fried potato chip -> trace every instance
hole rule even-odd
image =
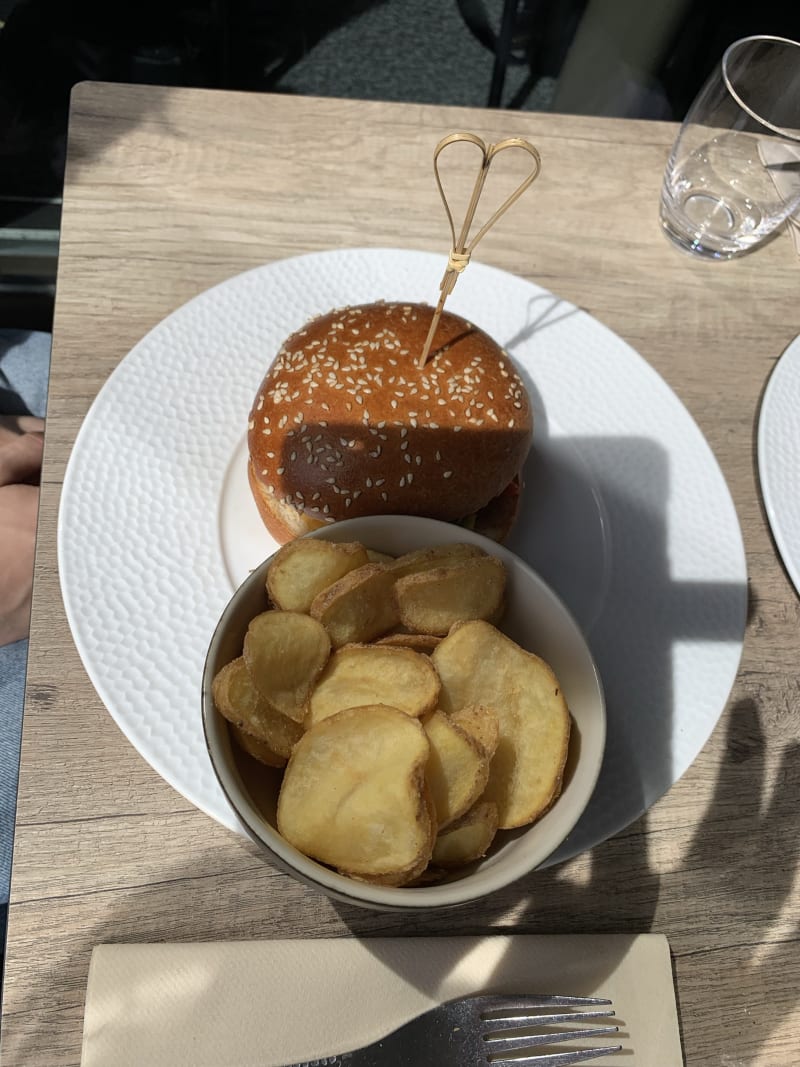
[[[366,644],[344,646],[333,653],[310,695],[306,725],[310,726],[346,708],[375,704],[394,706],[415,718],[435,709],[438,698],[440,685],[438,676],[428,657],[408,649]]]
[[[477,619],[495,619],[501,614],[506,582],[506,571],[503,562],[492,556],[465,559],[399,578],[395,584],[395,595],[400,623],[412,632],[445,635],[456,622]]]
[[[341,868],[337,868],[339,874],[373,885],[396,887],[419,884],[419,880],[430,867],[430,852],[426,851],[421,853],[416,863],[411,866],[404,872],[397,872],[387,875],[376,875],[360,874]],[[436,820],[436,815],[431,797],[426,785],[424,785],[422,797],[427,807],[432,829],[435,834]]]
[[[378,645],[383,645],[408,648],[423,654],[430,654],[442,638],[438,635],[420,634],[414,634],[402,632],[396,632],[377,639],[374,643]]]
[[[366,643],[394,628],[399,621],[392,591],[394,579],[390,564],[371,563],[350,572],[315,597],[310,608],[310,615],[321,622],[329,633],[333,647],[338,648],[350,643]]]
[[[431,862],[433,866],[448,869],[465,866],[485,856],[493,841],[498,828],[498,815],[497,806],[491,801],[480,800],[474,805],[458,820],[439,833],[435,842]]]
[[[392,566],[396,579],[417,573],[421,573],[459,560],[485,556],[486,554],[482,549],[474,545],[466,543],[452,543],[413,551],[396,558],[393,562]]]
[[[499,736],[499,722],[497,714],[492,707],[480,705],[467,705],[452,712],[449,717],[455,723],[474,738],[481,746],[491,760],[497,747]]]
[[[276,553],[267,571],[266,588],[272,603],[281,610],[307,613],[315,596],[349,572],[369,562],[367,551],[359,542],[337,543],[314,539],[300,538],[285,545]]]
[[[278,831],[295,847],[308,856],[354,876],[381,879],[384,884],[400,884],[430,859],[435,833],[425,789],[425,768],[429,752],[427,737],[419,721],[394,708],[379,705],[346,709],[310,727],[295,747],[286,768],[278,800],[277,817]]]
[[[244,639],[244,659],[256,689],[260,696],[270,707],[298,723],[303,721],[310,693],[330,654],[331,646],[327,631],[318,621],[305,614],[275,610],[261,613],[251,621]]]
[[[288,757],[277,754],[268,743],[249,734],[230,722],[229,729],[235,742],[240,748],[259,762],[271,767],[281,768],[286,765]]]
[[[482,621],[471,621],[456,626],[431,654],[442,683],[439,707],[448,714],[469,705],[482,704],[495,708],[499,722],[499,738],[483,798],[497,803],[499,828],[504,829],[525,825],[535,820],[548,809],[560,792],[570,733],[570,716],[560,685],[552,670],[543,660],[521,648],[489,623]]]
[[[482,793],[489,777],[489,759],[482,747],[465,731],[437,710],[422,721],[430,746],[430,754],[426,768],[426,778],[433,801],[439,830],[456,820],[468,810]]]
[[[237,730],[264,746],[282,761],[277,766],[284,766],[293,746],[302,734],[302,726],[270,707],[259,695],[243,657],[239,657],[221,669],[212,681],[212,695],[217,711],[233,725],[234,736],[239,740]],[[246,745],[242,742],[242,747],[249,751]]]

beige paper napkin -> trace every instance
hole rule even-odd
[[[101,945],[92,954],[86,998],[82,1067],[268,1067],[335,1054],[378,1038],[437,1003],[472,992],[553,992],[611,997],[621,1024],[622,1053],[602,1059],[609,1067],[683,1067],[668,943],[663,936],[499,936],[485,937],[287,940],[188,944]]]

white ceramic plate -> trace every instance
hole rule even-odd
[[[587,314],[536,285],[474,262],[460,279],[447,305],[483,327],[510,351],[526,380],[535,410],[535,447],[526,466],[521,518],[509,545],[559,593],[588,637],[605,689],[608,720],[606,755],[594,797],[578,825],[550,862],[568,858],[608,838],[640,816],[680,777],[700,751],[723,711],[738,668],[746,617],[746,566],[737,515],[716,461],[698,427],[669,387],[630,346]],[[303,256],[254,269],[203,293],[159,324],[121,362],[97,396],[77,438],[65,477],[59,520],[59,565],[66,610],[79,653],[99,695],[129,740],[160,774],[190,801],[231,829],[239,828],[212,771],[205,748],[200,713],[200,680],[210,637],[235,585],[276,548],[258,521],[244,482],[244,434],[251,401],[271,358],[286,335],[329,307],[380,299],[433,301],[444,267],[443,257],[410,251],[353,249]]]
[[[766,511],[775,542],[788,574],[796,589],[800,594],[800,337],[797,337],[786,349],[774,367],[763,396],[759,417],[757,443],[759,477]]]

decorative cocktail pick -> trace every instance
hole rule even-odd
[[[440,285],[440,295],[423,349],[416,363],[420,369],[425,366],[440,319],[446,298],[452,291],[459,275],[468,265],[472,251],[485,234],[532,183],[539,174],[541,162],[537,149],[526,140],[519,138],[510,138],[488,145],[476,135],[468,132],[456,132],[445,137],[438,144],[434,152],[434,173],[450,226],[452,242],[447,266]],[[480,149],[482,156],[481,164],[458,238],[456,237],[454,220],[440,178],[438,160],[441,153],[447,146],[459,142],[467,142],[475,145]],[[531,171],[470,241],[469,234],[481,194],[492,162],[499,153],[510,148],[521,148],[532,156],[534,163]]]

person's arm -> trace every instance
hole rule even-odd
[[[30,416],[0,416],[0,646],[27,637],[29,624],[35,540],[43,441],[44,421]]]

